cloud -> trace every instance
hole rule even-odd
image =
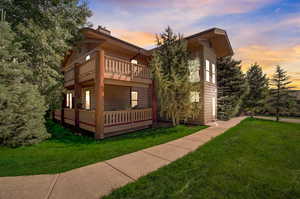
[[[239,59],[243,60],[244,69],[250,67],[248,66],[256,62],[260,64],[263,68],[268,69],[276,65],[288,65],[291,63],[295,64],[298,63],[300,68],[300,44],[295,46],[284,48],[276,49],[265,46],[255,45],[243,47],[236,50],[236,58]]]
[[[139,46],[143,46],[142,47],[153,45],[155,42],[155,34],[148,32],[130,31],[122,29],[112,29],[112,31],[113,35],[121,39]]]
[[[191,26],[193,24],[206,17],[213,16],[220,16],[232,14],[240,14],[249,12],[255,10],[279,0],[171,0],[173,1],[165,0],[156,1],[154,0],[103,0],[100,2],[110,6],[108,15],[107,12],[96,11],[92,18],[92,22],[97,25],[105,22],[103,25],[109,25],[123,29],[130,29],[136,31],[143,31],[156,32],[161,30],[170,24],[175,30],[179,31]]]

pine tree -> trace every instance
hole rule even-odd
[[[16,33],[17,35],[16,39],[22,44],[21,48],[28,54],[28,65],[33,73],[31,80],[32,84],[36,85],[39,91],[45,98],[48,108],[52,109],[58,106],[60,101],[62,90],[63,92],[63,76],[61,75],[60,68],[62,61],[66,52],[73,46],[74,42],[80,38],[79,28],[87,24],[87,18],[91,15],[91,11],[89,10],[85,1],[77,0],[54,0],[2,0],[0,3],[0,7],[6,11],[6,19],[11,25],[12,31]]]
[[[255,62],[248,70],[246,74],[246,79],[249,86],[249,91],[247,95],[245,95],[243,102],[243,106],[244,110],[248,111],[252,114],[250,115],[252,116],[260,111],[264,109],[268,92],[268,79],[264,73],[263,72],[261,67],[256,63]]]
[[[218,101],[218,118],[222,120],[227,120],[235,116],[240,111],[242,100],[244,96],[248,90],[248,86],[245,80],[245,76],[241,70],[241,61],[237,61],[228,56],[224,58],[219,58],[217,61],[217,71]]]
[[[26,62],[28,58],[24,51],[20,50],[21,44],[15,41],[16,35],[11,31],[8,23],[1,21],[0,24],[1,33],[0,42],[0,110],[0,145],[15,147],[23,145],[27,145],[37,143],[51,136],[46,131],[44,124],[44,114],[46,109],[44,97],[40,95],[37,86],[32,85],[29,81],[32,75],[32,73]]]
[[[190,92],[192,88],[192,84],[189,80],[189,71],[188,66],[189,54],[187,50],[187,45],[183,38],[181,34],[175,35],[169,26],[164,32],[157,36],[157,44],[158,48],[154,51],[152,60],[151,64],[153,71],[156,88],[158,92],[158,97],[160,113],[161,116],[167,119],[171,119],[174,126],[179,124],[181,119],[185,120],[192,115],[192,105],[190,101]]]
[[[279,121],[279,118],[282,112],[288,109],[292,97],[290,95],[290,89],[293,87],[287,86],[292,82],[290,81],[286,71],[278,65],[276,68],[276,70],[271,79],[271,85],[274,87],[270,89],[270,97],[269,104],[275,109],[276,121]]]

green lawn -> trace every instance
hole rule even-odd
[[[113,158],[118,156],[136,151],[182,137],[206,128],[205,126],[196,126],[188,127],[183,125],[172,128],[160,128],[143,130],[132,133],[114,137],[99,141],[95,141],[93,138],[82,136],[77,136],[73,134],[68,130],[49,120],[47,124],[48,130],[52,135],[52,138],[34,146],[21,147],[13,149],[4,147],[0,147],[0,176],[16,176],[21,175],[44,174],[57,173],[80,167],[97,162]]]
[[[193,199],[197,198],[244,199],[262,198],[271,199],[289,199],[300,198],[300,124],[285,123],[248,118],[230,130],[208,143],[204,145],[194,152],[148,175],[141,178],[137,181],[115,191],[104,199],[120,198],[141,199],[151,198],[152,199]]]

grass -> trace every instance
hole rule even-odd
[[[89,137],[75,135],[70,131],[51,121],[47,121],[48,132],[52,134],[52,138],[36,145],[16,148],[15,149],[4,147],[0,147],[0,176],[14,176],[40,174],[50,174],[62,172],[119,156],[173,140],[193,133],[205,128],[205,126],[180,126],[169,128],[160,128],[143,130],[132,133],[114,137],[99,141],[97,141]]]
[[[203,198],[210,199],[214,198],[227,199],[251,199],[256,198],[277,199],[283,199],[300,198],[300,124],[296,124],[248,118],[218,137],[204,145],[194,152],[148,175],[141,178],[137,181],[115,191],[110,195],[105,197],[105,199],[123,198],[138,199],[144,199],[148,198],[155,199],[192,199]]]

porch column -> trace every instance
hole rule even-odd
[[[77,63],[75,63],[74,70],[74,78],[75,86],[74,84],[75,90],[74,88],[75,92],[75,101],[74,105],[75,117],[75,127],[78,128],[79,128],[79,121],[80,123],[79,118],[79,104],[81,101],[81,86],[79,82],[79,64]]]
[[[97,54],[96,72],[95,77],[95,84],[96,100],[95,119],[95,126],[96,124],[95,131],[95,139],[103,139],[104,137],[104,66],[105,63],[104,58],[104,51],[100,46],[99,49],[96,54]]]
[[[64,92],[62,95],[63,98],[61,106],[61,120],[60,121],[63,126],[64,123],[64,109],[66,105],[66,96]]]
[[[153,124],[156,124],[157,122],[157,99],[155,89],[155,82],[153,79],[152,82],[151,86],[152,92],[152,120]]]

